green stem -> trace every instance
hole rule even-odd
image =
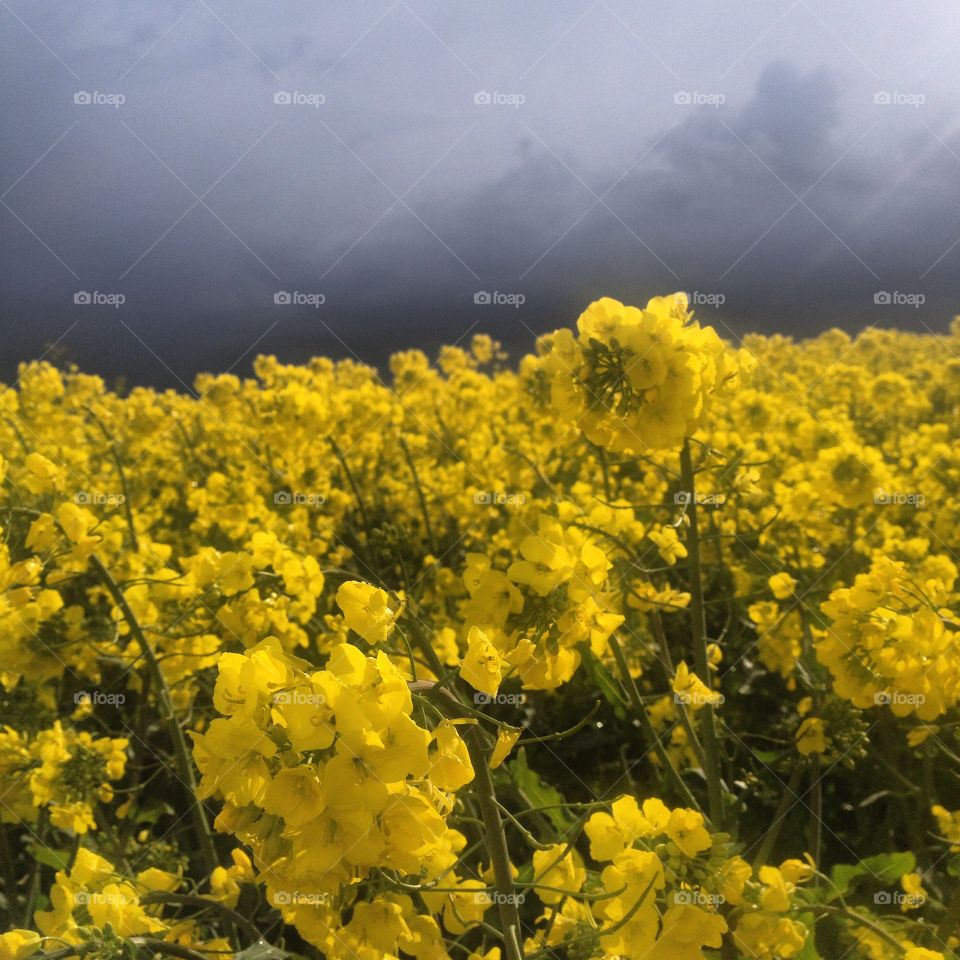
[[[689,439],[686,439],[681,451],[681,482],[688,497],[687,514],[689,522],[687,534],[688,567],[690,578],[690,593],[691,633],[695,666],[700,679],[709,686],[711,682],[707,642],[698,524],[695,479]],[[724,824],[724,811],[721,781],[719,744],[717,733],[714,707],[712,703],[706,703],[699,712],[703,750],[706,762],[704,773],[707,781],[708,801],[711,820],[721,830]]]
[[[675,670],[671,659],[663,625],[659,610],[654,609],[650,613],[650,621],[662,655],[659,659],[666,675],[667,682],[672,684],[675,674]],[[678,701],[676,708],[690,744],[702,768],[706,769],[706,759],[688,710],[686,704]]]
[[[90,563],[104,583],[127,622],[131,632],[140,647],[149,668],[172,743],[176,764],[180,778],[189,795],[188,800],[206,875],[210,875],[219,863],[203,807],[197,795],[197,787],[191,755],[182,729],[176,716],[168,686],[154,652],[119,586],[96,555],[91,555]]]
[[[499,933],[503,941],[507,960],[524,960],[518,905],[517,887],[514,882],[509,856],[507,841],[488,761],[488,751],[484,732],[479,724],[475,724],[464,737],[474,771],[473,791],[479,807],[485,830],[484,840],[493,870],[499,919]],[[423,693],[446,711],[462,717],[466,711],[463,705],[447,690],[435,684],[422,681],[409,685],[412,690]]]
[[[18,880],[14,856],[10,847],[8,840],[6,824],[0,822],[0,866],[2,866],[4,881],[4,893],[11,913],[17,901],[17,894]]]
[[[506,838],[488,762],[483,733],[478,724],[471,729],[465,739],[475,773],[474,787],[486,833],[485,839],[493,868],[501,931],[508,960],[523,960],[517,892],[514,884]]]
[[[139,543],[134,520],[131,497],[126,475],[116,442],[96,413],[90,407],[86,406],[84,408],[92,418],[109,444],[112,457],[120,480],[124,511],[129,530],[131,545],[134,553],[139,553]]]
[[[38,859],[33,865],[28,882],[23,917],[23,926],[28,928],[32,926],[34,919],[34,914],[41,891],[41,865]],[[42,812],[38,824],[38,834],[41,845],[45,843],[47,838],[47,825],[45,816]]]
[[[863,928],[869,930],[898,952],[901,956],[906,953],[906,948],[880,925],[861,915],[845,907],[840,907],[823,904],[815,904],[803,908],[827,913],[842,917]]]
[[[369,518],[367,512],[365,502],[355,478],[347,463],[345,456],[342,451],[336,440],[333,436],[329,436],[328,440],[343,470],[356,500],[366,534],[369,536],[370,532]]]
[[[769,828],[764,835],[753,863],[754,873],[766,863],[776,843],[788,812],[796,801],[797,795],[804,769],[803,765],[797,764],[793,769]]]
[[[691,809],[699,810],[701,807],[673,764],[667,752],[652,725],[634,679],[630,673],[626,658],[615,635],[611,635],[608,641],[632,706],[639,720],[645,736],[660,761],[662,769],[670,779],[678,794]]]
[[[438,550],[432,529],[425,494],[418,473],[408,446],[405,440],[401,437],[399,442],[406,461],[411,471],[422,515],[424,520],[426,536],[433,555],[437,554]]]
[[[936,936],[939,942],[945,946],[949,937],[955,936],[960,928],[960,886],[954,890],[948,905],[945,914],[937,928]]]
[[[810,774],[810,820],[808,826],[808,846],[815,863],[819,866],[821,858],[823,823],[823,791],[820,754],[814,754],[811,759]],[[814,715],[819,717],[822,697],[820,684],[817,678],[818,668],[811,629],[805,609],[801,603],[800,608],[800,616],[804,639],[804,654],[813,682],[812,696]]]
[[[514,826],[521,834],[528,844],[534,849],[541,851],[548,851],[553,849],[553,844],[540,842],[512,813],[505,805],[497,801],[497,805],[503,814]]]
[[[209,910],[220,914],[247,934],[253,942],[262,940],[263,936],[257,927],[248,919],[236,911],[221,902],[198,895],[170,893],[160,891],[145,894],[139,897],[140,904],[168,904],[195,908],[202,911]]]

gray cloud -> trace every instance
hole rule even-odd
[[[527,350],[535,333],[572,321],[586,301],[605,293],[636,301],[675,288],[723,294],[723,306],[700,311],[733,332],[777,329],[802,335],[835,324],[889,323],[940,330],[957,307],[960,142],[946,10],[886,11],[902,28],[881,30],[869,14],[802,2],[775,13],[759,2],[719,14],[710,4],[642,16],[627,3],[444,4],[427,2],[262,5],[184,0],[140,9],[102,1],[82,8],[20,1],[0,9],[0,48],[10,79],[0,118],[0,249],[7,267],[0,279],[0,315],[8,346],[2,376],[64,334],[60,349],[89,369],[165,383],[188,382],[197,368],[226,368],[253,346],[296,360],[322,351],[382,362],[391,349],[453,341],[471,329],[486,329]],[[76,290],[124,293],[122,309],[73,305]],[[273,304],[276,290],[324,293],[319,310]],[[477,290],[524,293],[522,309],[474,305]],[[875,306],[878,291],[924,294],[923,308]],[[122,107],[73,104],[77,90],[124,95]],[[274,104],[280,90],[325,97],[321,106]],[[524,98],[520,105],[474,103],[478,91]]]

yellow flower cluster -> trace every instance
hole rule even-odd
[[[640,452],[652,449],[676,448],[697,429],[704,415],[706,398],[716,390],[732,390],[742,370],[750,366],[749,355],[733,353],[710,327],[703,328],[692,320],[685,294],[652,298],[644,309],[628,306],[607,297],[592,303],[577,320],[578,338],[567,328],[541,340],[553,403],[562,417],[576,424],[592,442],[610,450]]]
[[[213,705],[222,716],[211,721],[207,731],[195,736],[195,757],[202,774],[199,796],[221,795],[227,802],[216,823],[251,846],[260,881],[265,882],[271,899],[307,937],[316,936],[317,918],[342,889],[377,868],[412,874],[442,847],[451,802],[446,792],[458,789],[474,778],[469,756],[455,729],[446,723],[432,733],[415,722],[408,680],[383,652],[370,658],[348,642],[333,647],[326,669],[318,670],[285,652],[277,638],[268,638],[244,653],[226,653],[220,658]]]
[[[45,935],[75,944],[83,943],[88,935],[86,928],[112,929],[119,937],[162,932],[167,928],[164,922],[149,913],[140,903],[140,895],[151,890],[176,888],[180,878],[152,868],[139,874],[134,882],[119,878],[111,862],[81,847],[70,870],[58,870],[55,883],[50,892],[51,910],[36,912],[38,929]]]
[[[617,933],[600,937],[603,948],[610,956],[671,958],[702,957],[702,948],[719,948],[732,922],[732,940],[744,956],[773,960],[796,956],[806,943],[807,927],[790,917],[795,888],[815,875],[812,861],[787,860],[778,867],[763,866],[755,879],[751,868],[732,848],[727,835],[711,835],[698,812],[682,808],[670,809],[654,797],[640,805],[629,795],[612,802],[610,813],[594,813],[585,825],[593,859],[611,864],[600,873],[603,886],[610,896],[596,902],[595,915],[611,922]]]
[[[590,534],[541,514],[536,533],[527,534],[519,543],[519,556],[504,571],[495,569],[485,554],[467,554],[463,578],[469,597],[461,612],[468,629],[468,647],[460,673],[478,691],[494,697],[503,679],[516,674],[525,689],[550,690],[570,680],[582,660],[578,647],[586,643],[597,656],[604,653],[609,635],[625,621],[623,616],[613,611],[614,601],[605,587],[612,564]]]
[[[960,695],[960,648],[956,642],[960,623],[944,604],[949,600],[958,570],[948,558],[941,556],[926,559],[923,581],[911,576],[902,563],[885,558],[876,559],[868,572],[857,575],[852,586],[835,589],[821,607],[832,622],[816,645],[817,656],[833,675],[834,690],[860,708],[886,704],[897,717],[914,713],[920,720],[933,720],[955,705]]]
[[[64,727],[59,720],[33,737],[26,737],[11,727],[0,728],[0,774],[5,785],[3,804],[0,808],[0,822],[34,822],[44,810],[52,825],[71,834],[81,835],[97,828],[93,805],[112,801],[114,794],[110,781],[122,780],[126,769],[128,740],[124,738],[95,738],[87,732]]]

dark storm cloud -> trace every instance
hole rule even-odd
[[[763,3],[741,5],[733,19],[704,10],[643,18],[626,3],[445,4],[422,2],[262,6],[185,0],[141,10],[104,2],[77,9],[50,3],[0,5],[0,48],[6,67],[0,155],[0,313],[5,339],[3,378],[50,343],[88,369],[166,384],[188,383],[199,368],[247,370],[250,356],[265,350],[293,360],[323,352],[381,363],[393,348],[438,345],[483,329],[527,350],[538,332],[571,322],[585,303],[602,293],[637,301],[672,288],[709,297],[698,313],[736,333],[758,328],[803,334],[836,324],[889,323],[940,330],[960,302],[955,277],[960,251],[960,139],[941,14],[873,39],[888,51],[898,44],[897,72],[841,39],[876,30],[869,18],[840,23],[825,5],[800,3],[773,14]],[[125,297],[121,307],[73,304],[78,290]],[[522,295],[521,308],[473,302],[480,291]],[[126,98],[121,106],[73,103],[77,91]],[[280,291],[325,298],[319,307],[273,302]],[[874,303],[886,293],[925,298],[921,306]],[[275,104],[279,90],[306,103]]]

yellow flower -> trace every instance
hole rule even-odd
[[[932,735],[938,732],[940,728],[935,724],[922,724],[910,729],[907,734],[907,742],[910,747],[914,748],[922,744]]]
[[[782,572],[769,577],[768,584],[775,598],[779,600],[784,600],[793,595],[797,582],[792,576],[785,572]]]
[[[778,868],[771,866],[764,866],[760,868],[758,876],[760,881],[764,886],[761,896],[761,905],[764,910],[781,913],[789,910],[791,903],[791,896],[795,886],[788,882],[786,878]]]
[[[816,865],[811,855],[806,853],[803,860],[792,858],[783,861],[780,865],[779,870],[786,881],[794,885],[807,882],[816,875]]]
[[[712,838],[704,825],[704,820],[702,815],[696,811],[684,808],[680,808],[672,811],[666,827],[667,834],[682,853],[691,858],[708,849],[712,846],[713,842]]]
[[[700,425],[708,395],[733,389],[741,371],[750,369],[744,352],[740,358],[721,342],[714,331],[691,321],[686,294],[679,293],[668,297],[654,297],[642,310],[605,297],[590,304],[577,321],[579,338],[575,340],[570,330],[559,330],[540,342],[545,351],[543,369],[550,382],[552,404],[562,418],[574,421],[591,441],[612,450],[639,451],[677,447]]]
[[[930,809],[937,821],[940,834],[951,843],[951,852],[960,852],[960,811],[951,812],[940,805],[935,805]]]
[[[736,906],[743,902],[744,888],[746,883],[752,875],[752,868],[742,857],[736,856],[724,863],[720,873],[717,889],[727,903]]]
[[[474,772],[466,745],[457,730],[455,725],[447,721],[442,721],[433,732],[433,737],[438,747],[432,758],[428,777],[442,790],[456,791],[474,779]]]
[[[172,892],[181,884],[181,878],[177,874],[154,867],[151,867],[137,873],[137,883],[145,887],[148,891],[157,892]]]
[[[742,914],[737,920],[733,935],[734,944],[744,957],[759,960],[788,960],[796,955],[802,950],[807,938],[807,929],[800,923],[770,912],[753,912]]]
[[[490,769],[497,769],[510,754],[522,733],[522,729],[509,728],[501,726],[498,730],[496,743],[492,752],[489,763]]]
[[[824,721],[819,717],[807,717],[801,723],[795,735],[795,741],[798,752],[805,756],[817,753],[824,753],[827,748]]]
[[[27,471],[22,482],[31,493],[38,494],[63,488],[63,469],[46,457],[34,451],[28,454],[24,462]]]
[[[685,558],[687,554],[687,549],[679,539],[676,530],[672,527],[662,527],[662,528],[649,531],[648,536],[657,548],[662,559],[667,565],[672,566],[676,564],[677,560]]]
[[[40,949],[40,936],[33,931],[21,929],[14,929],[0,935],[0,960],[21,960]]]
[[[532,857],[535,888],[540,899],[546,904],[555,904],[568,895],[578,893],[586,880],[586,872],[579,854],[565,843],[552,845],[548,850],[535,850]],[[544,889],[544,887],[552,887],[557,889]]]
[[[694,712],[698,711],[708,704],[716,705],[722,702],[723,698],[721,694],[711,690],[696,674],[690,671],[686,663],[681,661],[678,665],[671,685],[675,695],[676,702],[686,705]]]
[[[389,596],[384,590],[359,581],[345,581],[337,591],[336,602],[343,612],[345,624],[370,644],[384,643],[395,625],[399,612],[391,609]]]
[[[470,628],[468,635],[468,651],[460,663],[460,674],[463,679],[477,690],[491,697],[496,696],[503,674],[503,661],[497,649],[480,628],[475,626]]]
[[[901,911],[906,912],[910,910],[919,909],[927,899],[927,893],[923,886],[923,878],[921,874],[913,872],[904,875],[899,879],[905,895],[901,902]]]
[[[701,949],[705,947],[718,948],[722,945],[722,936],[727,930],[727,924],[724,918],[715,913],[710,913],[697,906],[688,904],[670,905],[662,919],[662,930],[654,948],[649,956],[654,960],[695,960],[702,957]]]

